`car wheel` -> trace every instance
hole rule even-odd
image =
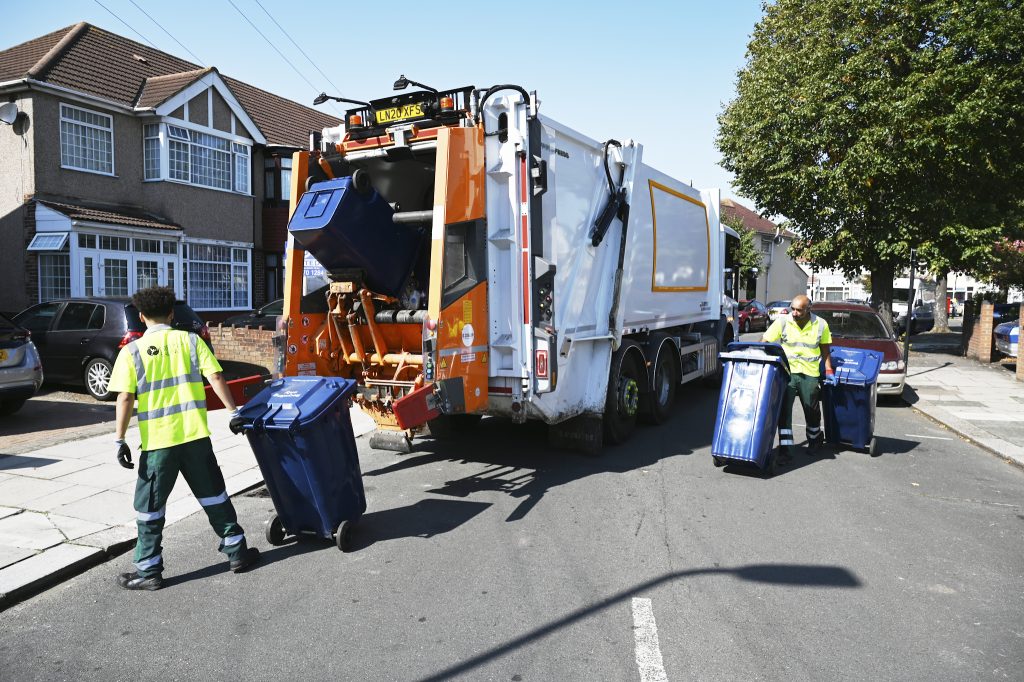
[[[94,358],[87,363],[84,372],[84,381],[87,392],[93,397],[98,400],[105,401],[111,400],[116,396],[108,390],[110,378],[111,378],[112,366],[110,362],[103,358]]]
[[[748,333],[751,331],[751,327],[749,318],[744,321],[743,326],[743,333]]]

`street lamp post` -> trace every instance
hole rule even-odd
[[[909,283],[907,299],[906,327],[904,339],[904,345],[903,352],[905,367],[909,368],[910,337],[912,329],[912,320],[914,304],[915,269],[916,253],[916,249],[912,247],[910,251]]]

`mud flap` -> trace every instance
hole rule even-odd
[[[588,455],[598,455],[603,447],[603,419],[599,416],[581,415],[557,424],[550,425],[548,432],[548,445],[553,448],[578,451]]]

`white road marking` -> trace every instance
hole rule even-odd
[[[633,598],[632,603],[636,656],[636,661],[640,675],[641,682],[668,682],[662,659],[651,599],[645,598]]]
[[[941,440],[945,440],[950,441],[954,438],[933,436],[914,434],[905,434],[907,437],[916,438],[932,439]]]

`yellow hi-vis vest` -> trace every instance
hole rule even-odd
[[[143,451],[161,449],[204,438],[209,436],[203,375],[221,371],[221,367],[204,342],[195,334],[164,327],[149,329],[143,337],[128,344],[121,350],[112,372],[109,390],[119,392],[134,392],[138,400],[137,414]]]
[[[802,329],[788,316],[781,317],[774,322],[764,334],[764,340],[771,342],[780,341],[787,358],[792,373],[816,377],[820,375],[819,365],[821,358],[820,345],[832,343],[831,334],[826,321],[812,314],[810,320]]]

